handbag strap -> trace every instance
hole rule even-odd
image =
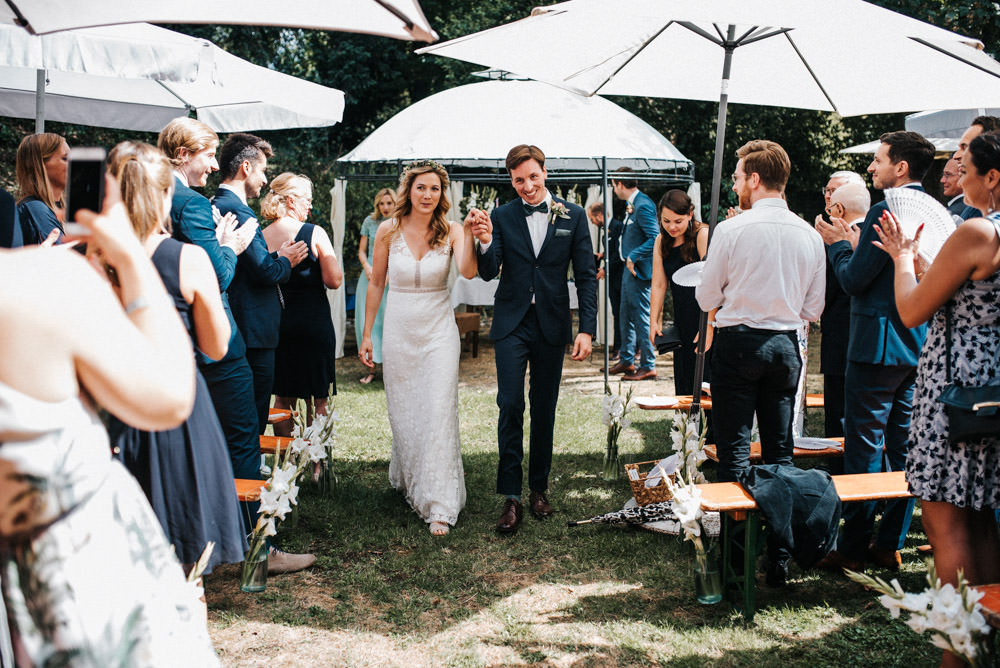
[[[951,346],[952,324],[952,310],[950,300],[945,307],[945,335],[946,369],[946,383],[950,385],[952,381],[951,366]]]

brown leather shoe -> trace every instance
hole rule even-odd
[[[529,503],[532,514],[538,519],[542,519],[548,517],[553,514],[554,510],[549,503],[546,494],[542,492],[531,491],[529,497]]]
[[[873,546],[868,549],[867,560],[876,566],[885,569],[896,572],[901,568],[901,555],[898,550],[894,550]]]
[[[631,374],[635,372],[635,366],[630,364],[626,364],[622,362],[617,363],[608,370],[609,375],[616,375],[624,373],[627,374]]]
[[[519,527],[523,517],[523,506],[520,501],[513,499],[506,499],[503,508],[501,515],[496,526],[496,531],[501,534],[512,534],[516,532]]]
[[[864,565],[862,561],[852,559],[835,550],[827,554],[825,557],[815,564],[816,568],[838,573],[842,573],[845,569],[857,572],[863,572]]]
[[[647,370],[640,370],[630,374],[623,376],[623,380],[628,381],[655,380],[657,377],[657,373],[654,368]]]

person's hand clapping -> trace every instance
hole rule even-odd
[[[898,222],[890,212],[885,211],[880,218],[879,223],[875,225],[875,230],[881,241],[871,241],[874,245],[889,254],[893,261],[898,262],[901,258],[910,262],[918,255],[919,241],[923,228],[923,223],[918,227],[913,239],[907,238]]]
[[[842,218],[831,218],[831,222],[827,223],[820,216],[816,221],[815,229],[820,235],[825,245],[831,245],[840,241],[847,241],[852,243],[852,248],[857,245],[858,234]]]
[[[277,252],[278,256],[287,258],[293,268],[302,261],[308,254],[308,245],[303,241],[294,242],[290,240],[283,243]]]

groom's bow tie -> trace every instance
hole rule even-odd
[[[548,213],[548,207],[547,202],[544,201],[537,205],[531,205],[526,203],[522,201],[524,212],[526,216],[529,216],[536,212],[544,213]]]

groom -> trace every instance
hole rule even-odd
[[[579,361],[589,357],[596,328],[597,301],[594,256],[585,211],[580,207],[552,197],[546,188],[545,156],[537,146],[520,145],[510,149],[505,162],[518,198],[488,214],[474,209],[467,220],[480,242],[478,266],[480,276],[488,281],[500,274],[490,335],[494,342],[498,384],[498,434],[499,456],[496,491],[506,497],[496,529],[501,534],[513,534],[519,527],[523,516],[522,487],[524,384],[526,368],[530,364],[530,449],[528,466],[529,502],[532,513],[539,519],[553,514],[546,495],[552,456],[553,430],[565,345],[573,343],[572,359]],[[571,260],[579,304],[579,333],[573,338],[567,278]]]

